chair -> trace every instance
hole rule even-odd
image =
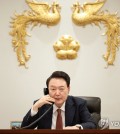
[[[97,125],[97,129],[108,129],[109,127],[109,125],[105,123],[106,124],[100,124],[101,118],[101,99],[98,97],[84,96],[78,96],[81,98],[87,101],[87,107],[89,111],[90,112],[93,119],[96,123]]]

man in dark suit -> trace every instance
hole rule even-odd
[[[50,110],[40,119],[40,120],[26,128],[33,129],[37,127],[39,129],[92,129],[96,128],[96,125],[91,116],[88,110],[86,105],[86,101],[82,99],[77,97],[69,96],[70,86],[70,78],[68,74],[62,71],[54,71],[51,76],[47,79],[46,83],[47,87],[45,93],[46,95],[40,98],[39,100],[35,101],[32,107],[23,119],[21,127],[23,127],[27,126],[36,120],[40,117],[49,109]],[[61,120],[57,121],[59,117],[57,117],[58,115],[57,109],[60,109],[61,113],[60,114],[60,119]],[[58,127],[58,124],[61,124],[61,127]],[[49,108],[50,106],[51,105],[52,105],[50,109]]]

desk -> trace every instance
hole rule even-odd
[[[0,133],[1,134],[120,134],[120,129],[113,129],[99,130],[91,130],[93,129],[89,130],[39,130],[41,129],[37,130],[31,130],[33,129],[29,130],[31,129],[21,130],[23,129],[15,130],[7,130],[3,129],[3,131],[1,128]]]

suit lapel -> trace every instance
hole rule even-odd
[[[68,96],[65,107],[65,126],[71,126],[74,118],[75,112],[75,106],[71,97],[69,96]]]

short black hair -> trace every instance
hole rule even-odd
[[[68,87],[69,87],[70,83],[70,78],[68,74],[62,71],[56,71],[54,72],[53,72],[51,76],[46,80],[46,85],[48,89],[48,87],[49,83],[52,78],[61,78],[65,80]]]

